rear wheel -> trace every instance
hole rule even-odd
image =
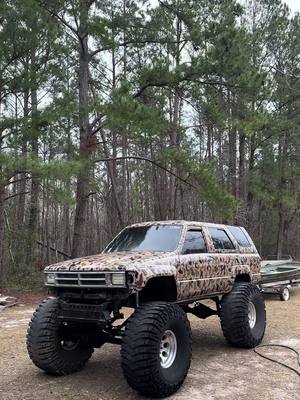
[[[122,360],[122,367],[126,380],[131,387],[144,395],[154,397],[166,397],[177,391],[182,384],[187,374],[191,360],[191,328],[185,312],[178,305],[174,304],[159,302],[145,304],[137,309],[126,325],[125,334],[123,340],[121,352]]]
[[[283,301],[288,301],[290,298],[290,292],[288,287],[284,287],[281,291],[280,295],[280,299]]]
[[[230,344],[237,347],[252,348],[260,344],[264,336],[266,321],[266,314],[264,300],[260,290],[254,285],[250,283],[236,283],[230,293],[224,296],[221,302],[220,314],[221,324],[224,336]]]
[[[75,338],[69,335],[67,328],[59,322],[57,317],[58,313],[58,299],[54,298],[50,298],[41,303],[33,315],[27,333],[27,349],[30,357],[34,364],[41,369],[50,374],[59,375],[66,375],[77,371],[81,369],[91,356],[93,352],[93,348],[83,344],[79,338]]]

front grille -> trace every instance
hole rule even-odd
[[[44,272],[46,276],[45,282],[46,286],[59,287],[71,287],[76,288],[80,287],[99,288],[126,288],[125,276],[125,272],[118,271],[114,272],[75,272],[51,271],[49,270]],[[122,275],[123,279],[116,282],[116,275]],[[50,275],[48,280],[47,275]],[[49,280],[51,275],[51,281]]]
[[[55,283],[49,285],[54,286],[83,287],[105,287],[109,285],[109,281],[108,281],[106,273],[92,272],[77,273],[73,272],[68,273],[62,272],[55,272]]]

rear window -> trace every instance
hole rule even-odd
[[[223,229],[213,228],[208,228],[211,237],[214,245],[215,249],[224,250],[231,250],[235,249],[235,248],[232,242],[227,234]]]
[[[239,227],[235,226],[228,226],[228,228],[237,241],[238,244],[243,247],[250,247],[251,245],[243,230]]]

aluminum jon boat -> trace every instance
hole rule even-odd
[[[280,295],[281,300],[285,301],[289,300],[290,296],[290,287],[297,287],[300,283],[300,262],[296,262],[291,259],[287,260],[270,260],[262,261],[261,266],[261,279],[260,286],[263,292],[268,293],[274,293]]]

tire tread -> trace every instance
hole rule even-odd
[[[78,356],[75,360],[74,356],[72,361],[64,359],[58,351],[57,344],[55,341],[55,337],[57,329],[57,321],[58,299],[54,298],[49,298],[40,304],[34,313],[28,327],[27,336],[27,348],[29,356],[33,363],[39,368],[52,375],[65,375],[81,370],[93,353],[93,348],[85,347],[78,355]]]
[[[246,282],[240,283],[241,282],[235,284],[231,292],[223,297],[221,303],[220,316],[222,331],[227,341],[234,346],[244,348],[252,348],[258,345],[261,341],[264,334],[266,321],[264,300],[262,295],[258,288],[254,285]],[[253,336],[249,326],[247,314],[248,314],[248,310],[249,298],[252,296],[256,296],[263,305],[264,323],[262,336],[257,338]]]
[[[162,379],[159,369],[159,363],[154,360],[157,355],[157,342],[154,337],[160,337],[166,323],[169,319],[174,318],[180,319],[188,333],[189,341],[188,350],[191,354],[191,329],[185,313],[178,305],[161,302],[152,302],[140,306],[130,318],[127,324],[121,350],[122,364],[124,375],[128,383],[132,388],[145,395],[158,398],[168,396],[177,391],[182,384],[188,372],[190,361],[187,366],[182,377],[175,383],[167,383]]]

